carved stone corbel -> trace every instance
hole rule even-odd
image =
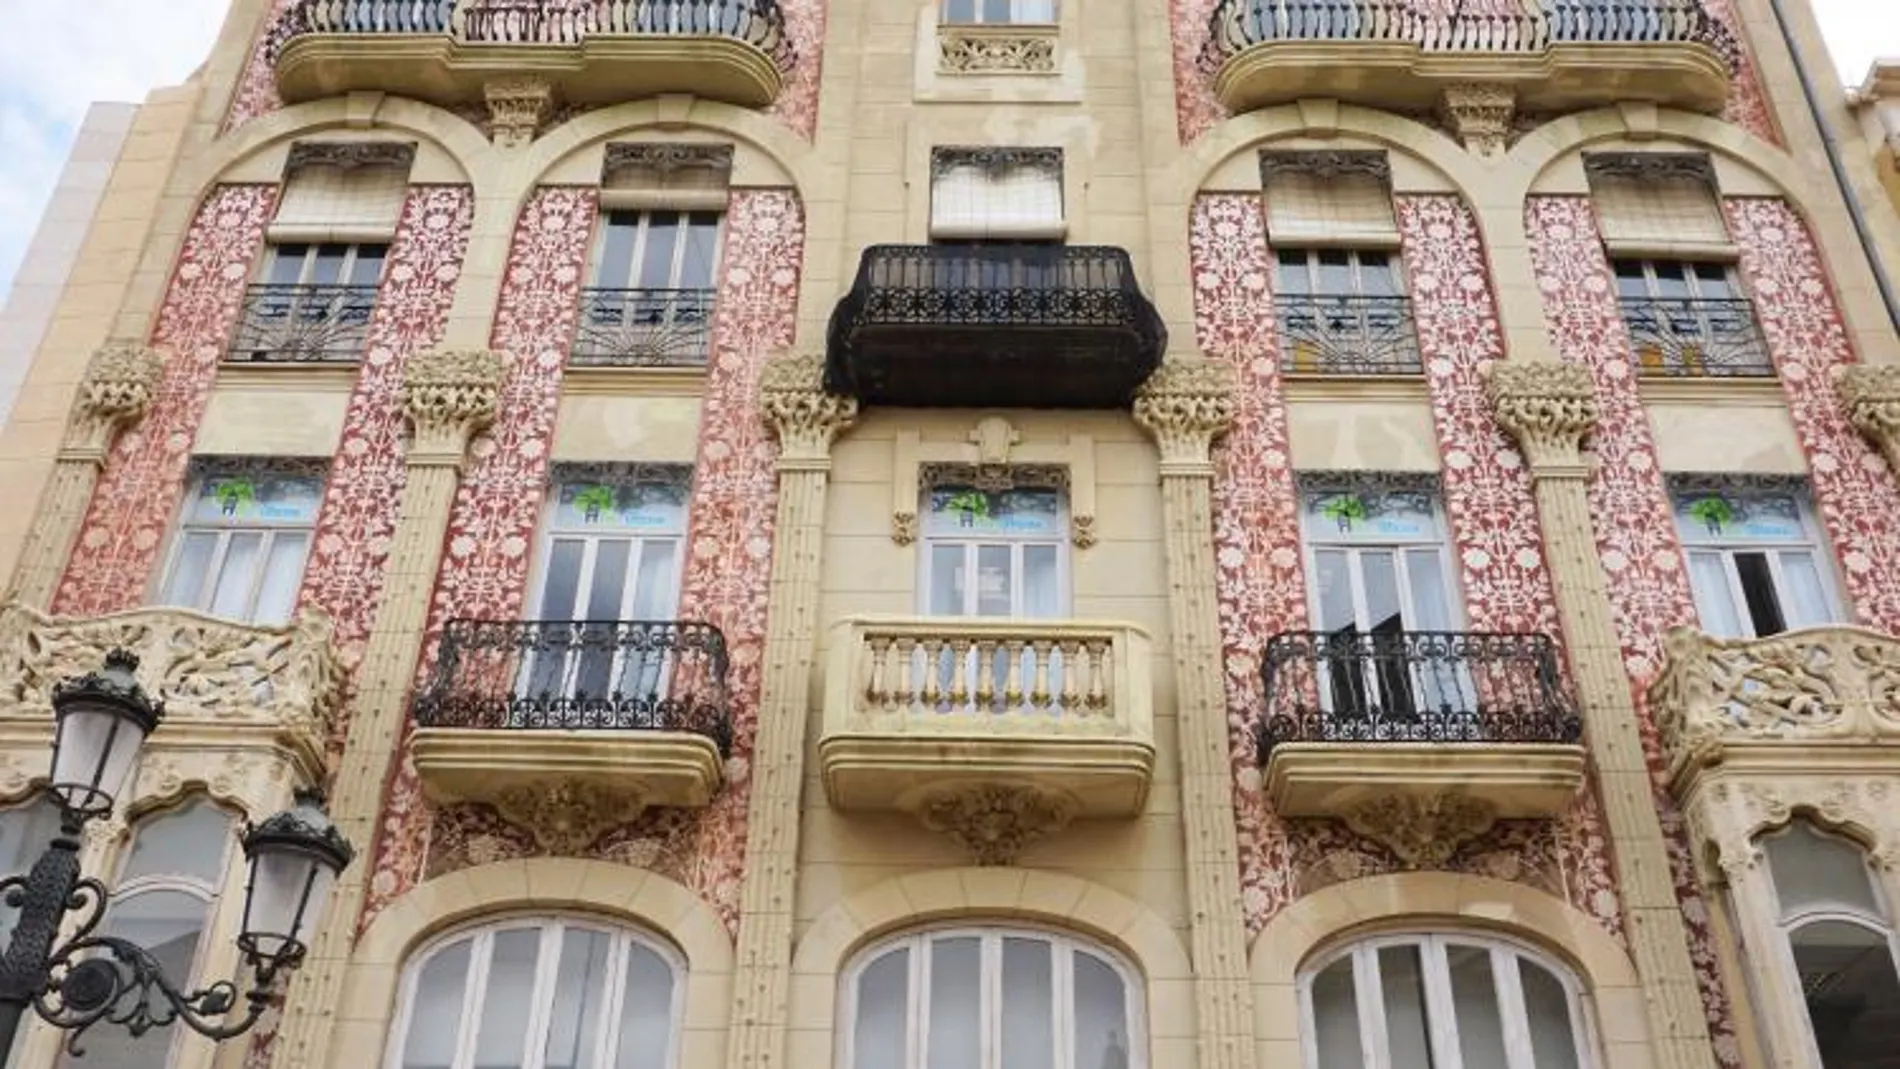
[[[1234,370],[1227,364],[1200,358],[1167,360],[1139,390],[1133,405],[1133,418],[1155,439],[1160,450],[1162,473],[1212,476],[1211,450],[1214,442],[1232,426],[1236,411]]]
[[[1497,83],[1469,82],[1446,85],[1441,99],[1440,112],[1467,150],[1482,157],[1494,158],[1503,156],[1507,152],[1515,108],[1515,95],[1509,86]]]
[[[780,442],[779,467],[828,466],[831,442],[856,422],[859,407],[856,399],[827,392],[823,386],[824,356],[817,354],[786,354],[768,361],[761,374],[761,416]]]
[[[497,793],[492,802],[500,815],[514,825],[531,833],[541,846],[556,855],[577,856],[608,830],[634,822],[646,808],[646,799],[637,789],[614,787],[585,779],[517,785]]]
[[[948,836],[970,851],[974,864],[986,866],[1010,865],[1028,844],[1065,828],[1075,816],[1076,803],[1065,794],[1029,785],[983,783],[942,790],[926,797],[918,807],[917,816],[925,828]]]
[[[470,440],[495,420],[508,365],[503,354],[492,350],[435,350],[413,356],[406,367],[403,395],[405,411],[414,433],[407,459],[410,466],[458,466],[463,462]]]
[[[1484,800],[1463,794],[1447,792],[1427,795],[1391,791],[1345,811],[1341,817],[1352,830],[1388,846],[1404,863],[1421,868],[1441,868],[1460,847],[1491,829],[1499,816],[1496,806]]]
[[[101,465],[117,434],[144,417],[152,402],[162,371],[162,357],[155,349],[138,343],[114,342],[102,347],[94,355],[80,384],[70,418],[60,459]]]
[[[521,148],[531,144],[538,135],[541,125],[554,110],[555,100],[553,85],[544,79],[529,77],[495,79],[484,84],[484,95],[490,116],[490,138],[496,146],[505,149]]]
[[[1839,372],[1838,385],[1851,423],[1879,449],[1893,472],[1900,473],[1900,365],[1853,365]]]
[[[1544,360],[1493,363],[1486,373],[1486,390],[1494,406],[1498,423],[1516,439],[1534,475],[1583,474],[1582,442],[1598,420],[1594,386],[1587,370],[1576,365]]]

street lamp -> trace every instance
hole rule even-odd
[[[85,822],[111,813],[135,766],[145,738],[158,727],[165,710],[136,682],[137,657],[115,648],[98,671],[54,686],[55,735],[48,793],[60,809],[61,831],[27,873],[0,880],[0,901],[20,911],[11,938],[0,956],[0,1060],[9,1057],[20,1022],[29,1006],[53,1026],[72,1032],[66,1047],[77,1056],[79,1036],[101,1020],[124,1026],[135,1036],[178,1020],[213,1040],[229,1039],[250,1029],[270,1003],[278,976],[299,966],[336,877],[354,856],[353,848],[323,812],[320,793],[299,791],[293,808],[246,828],[241,843],[250,868],[238,945],[253,975],[239,1011],[237,982],[224,979],[192,992],[180,988],[148,950],[125,939],[96,933],[111,894],[99,880],[81,875],[78,852]],[[77,915],[71,936],[56,945],[68,913]]]

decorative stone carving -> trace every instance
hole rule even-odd
[[[1535,360],[1493,363],[1486,372],[1486,387],[1500,425],[1517,440],[1532,470],[1581,466],[1581,442],[1597,422],[1597,405],[1590,373],[1581,366],[1553,361]]]
[[[403,388],[404,407],[414,432],[408,458],[410,464],[460,464],[472,437],[495,419],[507,369],[504,354],[490,350],[434,350],[413,356],[407,366]]]
[[[1389,157],[1384,151],[1371,150],[1295,151],[1263,150],[1259,157],[1263,183],[1270,183],[1276,175],[1284,173],[1308,174],[1328,179],[1350,177],[1373,178],[1389,188],[1391,181]]]
[[[627,787],[612,787],[596,781],[572,780],[519,785],[498,792],[492,802],[499,813],[513,824],[530,832],[545,849],[556,855],[579,855],[605,832],[632,822],[646,809],[646,800],[640,791]]]
[[[1096,530],[1096,520],[1095,516],[1071,515],[1071,537],[1073,545],[1080,549],[1092,548],[1099,540]]]
[[[375,167],[399,169],[406,174],[411,170],[417,147],[415,142],[378,141],[324,141],[298,142],[292,145],[284,172],[289,175],[306,168],[323,167],[347,170]]]
[[[500,148],[511,149],[526,147],[535,140],[542,124],[554,110],[555,96],[553,85],[544,79],[529,77],[490,80],[484,86],[484,95],[490,118],[490,135],[492,142]]]
[[[1023,443],[1021,432],[1004,417],[987,417],[979,421],[966,438],[966,445],[924,441],[916,430],[900,432],[893,445],[893,542],[908,546],[918,538],[918,503],[925,490],[944,486],[967,487],[991,493],[1022,487],[1064,490],[1068,492],[1072,542],[1079,548],[1087,549],[1097,543],[1093,437],[1071,434],[1065,443]]]
[[[828,464],[831,441],[856,422],[858,411],[857,399],[827,392],[823,387],[824,357],[819,354],[787,354],[768,361],[761,374],[761,409],[763,418],[781,443],[780,465],[821,463]]]
[[[1487,158],[1501,157],[1508,149],[1515,109],[1515,95],[1509,86],[1496,83],[1473,82],[1452,84],[1445,87],[1440,108],[1443,117],[1469,151]]]
[[[193,790],[201,790],[214,799],[239,808],[250,821],[260,821],[282,809],[298,782],[297,770],[284,754],[263,750],[220,751],[206,747],[168,748],[164,736],[154,736],[153,749],[143,759],[126,807],[129,812],[165,807]]]
[[[1900,785],[1883,779],[1842,778],[1817,770],[1813,776],[1783,776],[1770,781],[1719,782],[1693,800],[1687,814],[1700,839],[1716,847],[1716,863],[1732,879],[1758,864],[1763,857],[1757,841],[1762,834],[1787,824],[1798,814],[1806,814],[1833,829],[1847,831],[1871,846],[1869,857],[1877,866],[1892,871],[1896,850],[1896,822],[1891,810]]]
[[[1900,474],[1900,365],[1861,365],[1846,367],[1839,375],[1838,384],[1852,424],[1879,449],[1893,471]]]
[[[918,514],[913,510],[900,510],[893,513],[892,536],[893,542],[900,546],[908,546],[916,542],[920,534]]]
[[[1018,170],[1038,170],[1059,175],[1063,165],[1063,152],[1061,148],[1044,147],[983,146],[936,147],[932,154],[931,171],[933,179],[950,170],[961,168],[977,168],[994,177]]]
[[[1164,474],[1172,467],[1211,475],[1211,449],[1214,442],[1233,424],[1236,411],[1234,371],[1229,365],[1200,358],[1166,360],[1138,393],[1133,405],[1133,418],[1157,440]]]
[[[1010,450],[1022,440],[1022,435],[1008,419],[994,416],[981,419],[968,436],[968,441],[977,446],[977,462],[979,469],[996,470],[1007,468],[1010,463]]]
[[[602,180],[604,185],[644,179],[663,181],[680,172],[700,170],[715,173],[719,186],[727,184],[733,164],[733,146],[717,144],[663,142],[611,142],[605,148]]]
[[[99,349],[93,356],[78,389],[66,435],[62,458],[102,463],[116,433],[141,419],[149,409],[162,372],[162,357],[154,348],[131,342],[112,342]]]
[[[927,829],[945,834],[969,850],[975,864],[987,866],[1010,865],[1027,845],[1045,836],[1063,830],[1073,818],[1076,809],[1072,798],[1032,785],[985,783],[949,788],[928,796],[919,806],[918,817]]]
[[[1606,177],[1630,179],[1643,182],[1690,180],[1702,182],[1714,193],[1719,193],[1717,175],[1708,154],[1696,152],[1587,152],[1582,156],[1586,175],[1591,179]]]
[[[1058,32],[1056,27],[1016,27],[941,26],[938,33],[940,52],[939,70],[946,74],[1053,73],[1057,70],[1056,51]]]
[[[1442,867],[1463,844],[1485,833],[1496,823],[1498,812],[1493,804],[1464,794],[1446,792],[1430,795],[1411,793],[1386,793],[1345,811],[1342,816],[1350,828],[1389,847],[1405,863],[1424,868]]]

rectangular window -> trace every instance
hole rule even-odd
[[[249,288],[228,359],[239,362],[353,361],[361,358],[388,248],[380,243],[286,242],[270,245],[256,283]]]
[[[1056,0],[943,0],[942,22],[946,24],[1052,24],[1056,22]]]
[[[1638,370],[1646,374],[1685,375],[1772,375],[1772,362],[1758,332],[1751,303],[1744,296],[1732,265],[1718,262],[1618,258],[1613,261],[1620,307],[1630,337]]]
[[[1713,636],[1729,638],[1767,637],[1788,630],[1820,626],[1838,620],[1833,585],[1805,488],[1794,480],[1753,480],[1710,478],[1679,478],[1672,487],[1677,526],[1682,539],[1701,628]]]
[[[933,152],[930,237],[942,241],[1061,241],[1066,235],[1064,208],[1062,151],[1055,148],[977,148],[938,148]]]
[[[708,211],[616,211],[606,213],[596,242],[591,286],[582,292],[583,306],[572,355],[577,364],[624,366],[673,366],[702,364],[708,352],[719,254],[721,214]]]
[[[161,602],[249,623],[276,625],[287,622],[295,606],[314,526],[323,496],[323,480],[319,475],[209,464],[195,480],[162,587]]]
[[[1346,374],[1418,372],[1420,367],[1415,335],[1396,253],[1368,249],[1283,247],[1277,250],[1276,301],[1282,339],[1284,368],[1292,372]]]
[[[922,607],[927,615],[1044,619],[1059,618],[1068,614],[1066,505],[1061,491],[1051,488],[1021,488],[993,491],[962,485],[940,485],[925,490]]]

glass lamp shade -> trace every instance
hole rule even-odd
[[[121,648],[109,652],[100,671],[56,684],[52,698],[56,727],[49,790],[68,812],[90,817],[110,812],[132,773],[145,738],[157,727],[163,715],[163,704],[151,698],[135,678],[139,658]]]
[[[249,864],[249,879],[239,945],[258,969],[293,968],[300,962],[341,870],[351,862],[355,851],[323,811],[321,793],[300,790],[294,807],[250,829],[242,842]]]

